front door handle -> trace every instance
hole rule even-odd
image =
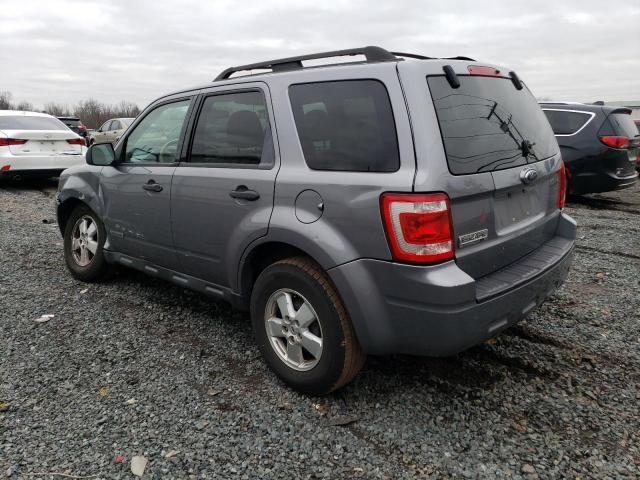
[[[161,185],[157,183],[153,180],[149,180],[146,184],[142,185],[142,188],[145,190],[155,192],[161,192],[163,189],[162,185]]]

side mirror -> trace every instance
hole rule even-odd
[[[103,166],[109,166],[115,164],[115,152],[112,143],[101,143],[99,144],[95,144],[89,147],[86,154],[86,163],[90,165]]]

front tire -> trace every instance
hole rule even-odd
[[[298,391],[308,394],[322,395],[338,389],[350,382],[362,367],[366,358],[360,347],[346,309],[324,271],[310,259],[303,257],[293,257],[273,263],[260,274],[254,285],[251,298],[251,317],[255,338],[267,364],[284,382]]]
[[[64,237],[64,256],[67,267],[74,278],[86,282],[95,282],[104,277],[108,271],[108,265],[104,257],[103,248],[106,237],[106,233],[103,223],[93,211],[86,205],[79,205],[73,211],[65,226]]]

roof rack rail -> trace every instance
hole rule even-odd
[[[383,48],[375,46],[366,46],[366,47],[333,51],[292,57],[262,62],[227,68],[216,77],[214,81],[228,79],[233,73],[257,69],[269,69],[273,72],[301,69],[303,68],[302,61],[336,57],[361,55],[365,56],[367,63],[390,61],[398,60],[398,57]]]
[[[430,57],[417,54],[400,52],[390,52],[394,55],[399,57],[403,57],[416,59],[427,60],[434,59],[434,57]]]
[[[464,56],[457,56],[453,57],[447,57],[442,59],[453,60],[457,60],[472,61],[476,61],[476,59]]]

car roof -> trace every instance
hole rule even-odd
[[[0,116],[14,116],[18,115],[25,116],[30,116],[49,117],[56,118],[46,113],[16,110],[0,110]]]
[[[222,72],[210,83],[182,89],[163,95],[154,101],[180,94],[208,88],[219,85],[229,85],[251,81],[263,81],[275,75],[285,75],[289,73],[303,71],[310,74],[318,69],[337,68],[344,68],[357,65],[371,65],[385,63],[394,65],[399,62],[410,61],[438,61],[442,63],[448,63],[454,61],[464,61],[473,62],[477,60],[464,56],[460,56],[443,58],[431,57],[412,53],[392,52],[376,46],[367,46],[358,48],[297,56],[260,62],[234,67],[229,67]],[[366,60],[359,60],[304,66],[302,61],[355,56],[355,55],[364,56]],[[232,73],[252,71],[253,70],[272,70],[248,74],[231,77]],[[482,62],[483,65],[491,65],[486,62]]]
[[[81,120],[77,117],[73,116],[59,116],[61,117],[56,117],[60,120]]]

